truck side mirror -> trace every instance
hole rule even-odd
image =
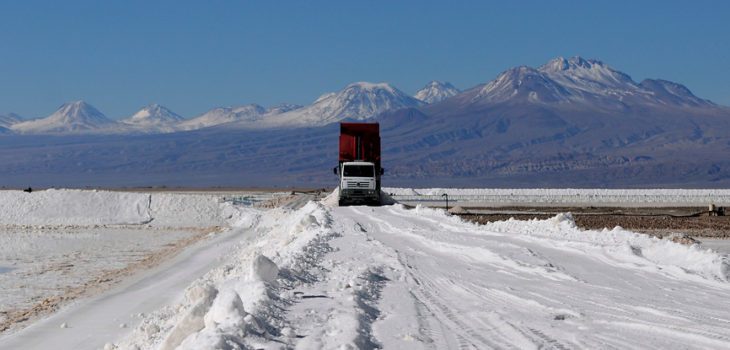
[[[384,167],[383,169],[382,167],[380,170],[380,175],[384,175],[385,171]]]
[[[336,176],[338,173],[338,167],[334,167],[333,170],[333,172]]]

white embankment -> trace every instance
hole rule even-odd
[[[140,193],[84,190],[50,189],[29,193],[18,191],[0,191],[0,225],[76,225],[80,226],[97,225],[134,225],[149,224],[153,226],[182,227],[205,227],[223,225],[234,214],[229,205],[220,203],[220,197],[212,195],[161,193]]]

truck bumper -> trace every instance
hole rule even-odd
[[[348,203],[375,203],[380,201],[380,196],[379,191],[375,190],[355,189],[344,189],[340,191],[340,201]]]

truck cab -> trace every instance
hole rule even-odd
[[[340,197],[339,204],[342,205],[353,203],[376,204],[380,204],[380,195],[377,183],[376,167],[374,163],[361,161],[353,161],[351,162],[343,162],[340,166],[339,173],[341,174],[339,185]]]

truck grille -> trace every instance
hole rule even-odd
[[[350,188],[368,188],[370,183],[366,182],[348,181],[347,183],[347,187]]]

